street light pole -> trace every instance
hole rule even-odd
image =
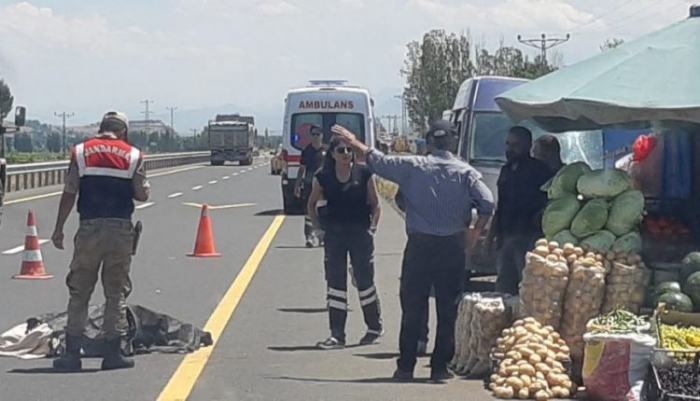
[[[401,107],[402,111],[401,116],[401,127],[400,132],[401,136],[405,136],[406,117],[405,98],[403,94],[399,95],[396,95],[393,97],[401,100]]]
[[[58,117],[62,118],[62,150],[63,158],[67,157],[66,156],[66,119],[72,117],[76,114],[72,113],[66,113],[65,111],[61,113],[54,112],[55,116]]]

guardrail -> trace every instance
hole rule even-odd
[[[48,162],[24,164],[7,165],[7,193],[39,188],[47,186],[63,184],[69,161],[59,161],[57,162]],[[145,167],[147,171],[206,162],[210,160],[210,152],[193,152],[161,154],[145,155]]]

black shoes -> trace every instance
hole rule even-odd
[[[379,339],[383,336],[384,332],[383,328],[381,331],[368,330],[364,336],[360,339],[360,344],[363,345],[379,344]]]
[[[101,370],[111,370],[131,368],[135,367],[135,362],[133,360],[123,357],[121,353],[121,338],[117,338],[105,342],[105,354],[102,363]]]
[[[394,372],[393,377],[394,381],[395,380],[404,382],[413,380],[413,372],[408,372],[398,369]]]
[[[64,354],[60,358],[53,360],[53,366],[55,370],[63,372],[76,372],[82,370],[81,353],[81,337],[77,337],[66,335],[66,349]]]
[[[440,382],[449,380],[454,378],[455,376],[445,368],[443,369],[435,370],[431,371],[430,381]]]

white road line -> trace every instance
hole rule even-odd
[[[199,185],[201,186],[197,186],[190,188],[195,191],[199,190],[203,188],[203,186]]]
[[[250,168],[246,171],[253,171],[253,168]]]
[[[206,166],[202,165],[194,165],[196,166],[187,167],[174,170],[167,171],[160,173],[158,173],[148,174],[148,178],[161,176],[173,174],[181,172],[187,171],[204,168]]]
[[[218,181],[216,180],[212,180],[211,182],[210,180],[208,184],[212,185],[218,183]]]
[[[237,174],[239,173],[235,173],[231,175],[234,176],[234,177],[239,175]]]
[[[9,249],[1,253],[4,255],[13,255],[22,252],[24,249],[24,245]],[[40,239],[38,244],[42,245],[50,241],[47,239]]]
[[[168,199],[169,197],[170,199],[179,197],[183,195],[183,193],[179,192],[175,193],[174,193],[170,195],[168,195]]]
[[[222,180],[226,180],[230,179],[230,176],[224,176],[223,175]]]
[[[138,210],[139,210],[147,208],[152,206],[156,203],[152,202],[148,202],[139,205],[134,208]]]
[[[243,174],[246,173],[246,170],[243,170],[239,173]]]

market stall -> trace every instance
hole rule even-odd
[[[604,169],[594,170],[584,163],[569,164],[542,188],[550,198],[542,220],[544,236],[526,256],[526,265],[517,298],[495,293],[466,295],[462,301],[456,329],[457,349],[452,367],[459,375],[484,378],[497,398],[543,400],[576,396],[605,401],[700,399],[700,372],[700,267],[700,160],[700,80],[696,79],[700,57],[700,6],[691,8],[689,19],[514,89],[497,98],[498,105],[515,121],[531,118],[550,132],[602,129],[604,138]]]

